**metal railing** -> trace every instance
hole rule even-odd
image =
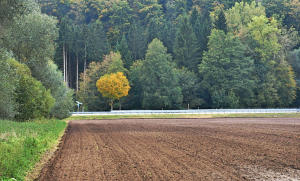
[[[104,112],[72,112],[73,117],[74,116],[83,115],[131,115],[152,114],[232,114],[263,113],[295,113],[300,112],[300,109],[296,108],[291,108],[287,109],[200,109],[180,110],[116,110]]]

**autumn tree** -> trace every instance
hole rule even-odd
[[[116,100],[120,100],[121,97],[127,96],[130,89],[130,87],[129,82],[125,75],[121,72],[116,72],[118,73],[107,74],[101,77],[100,78],[96,83],[98,90],[102,95],[104,97],[106,97],[110,99],[110,102],[111,110],[113,110],[113,102]]]

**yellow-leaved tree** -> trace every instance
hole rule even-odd
[[[110,102],[111,110],[113,110],[113,102],[116,100],[118,100],[123,97],[128,95],[130,88],[129,82],[125,75],[121,72],[116,72],[118,73],[106,74],[99,79],[96,83],[98,90],[102,95],[104,97],[106,97],[110,99]]]

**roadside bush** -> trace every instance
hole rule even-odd
[[[31,66],[32,71],[34,71],[36,75],[34,76],[37,77],[42,82],[46,89],[47,89],[51,90],[51,94],[54,99],[56,100],[55,103],[50,112],[50,115],[57,118],[62,119],[70,116],[70,112],[71,112],[74,106],[73,95],[74,94],[72,90],[68,88],[64,82],[63,81],[63,77],[62,73],[58,70],[57,65],[55,65],[50,59],[47,64],[43,66],[39,66],[38,64],[34,65]]]
[[[49,117],[49,114],[56,100],[51,96],[50,90],[48,90],[43,86],[41,82],[38,81],[34,78],[31,75],[30,69],[24,64],[22,64],[12,59],[8,62],[13,68],[17,76],[18,80],[18,84],[16,88],[15,94],[17,105],[17,113],[15,117],[18,120],[22,121],[27,120],[44,117]]]

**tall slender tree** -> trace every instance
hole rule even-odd
[[[179,27],[177,31],[176,37],[173,50],[175,57],[175,61],[179,67],[185,67],[196,72],[197,71],[197,67],[200,62],[200,55],[196,37],[192,27],[189,21],[189,17],[186,15],[180,19],[180,23]]]

